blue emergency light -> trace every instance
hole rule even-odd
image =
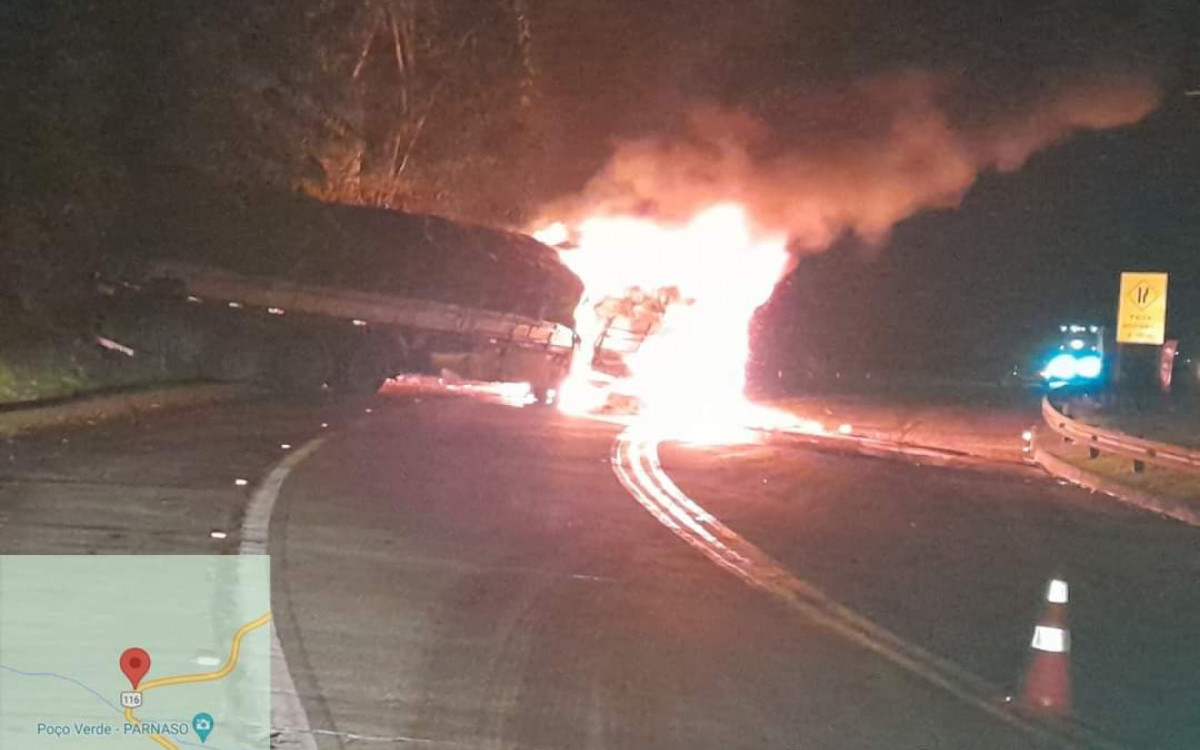
[[[1041,376],[1052,387],[1057,387],[1071,383],[1094,381],[1103,374],[1103,346],[1102,329],[1097,326],[1086,326],[1073,324],[1060,326],[1060,332],[1065,334],[1063,341],[1041,371]]]

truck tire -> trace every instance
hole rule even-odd
[[[387,379],[395,374],[387,352],[372,342],[361,342],[359,346],[354,347],[338,364],[333,386],[339,392],[357,395],[373,395],[379,390]]]
[[[275,349],[272,370],[267,383],[272,389],[283,393],[298,394],[318,393],[334,379],[334,360],[328,348],[324,346],[318,337],[314,336],[309,339],[298,339],[284,343]]]
[[[557,402],[557,398],[560,386],[545,384],[531,384],[531,393],[534,398],[534,404],[540,406],[554,406]]]
[[[267,370],[267,357],[263,347],[243,338],[210,342],[201,358],[199,370],[203,377],[220,382],[250,382],[261,378]]]

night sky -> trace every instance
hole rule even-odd
[[[798,319],[805,345],[787,352],[827,351],[835,361],[862,368],[962,369],[984,375],[1000,373],[1009,362],[1026,365],[1035,347],[1063,321],[1111,324],[1115,317],[1118,277],[1121,270],[1158,270],[1171,272],[1168,336],[1180,338],[1195,352],[1200,338],[1200,98],[1185,93],[1200,87],[1196,64],[1197,37],[1183,38],[1198,28],[1177,4],[1173,4],[1059,3],[1045,20],[1026,16],[1007,32],[960,22],[952,24],[962,41],[945,43],[947,49],[969,50],[994,82],[1000,70],[1035,71],[1038,63],[1062,68],[1091,65],[1098,69],[1152,69],[1161,87],[1161,107],[1141,123],[1113,130],[1078,135],[1035,155],[1019,173],[984,175],[956,210],[931,211],[901,222],[883,248],[871,249],[851,241],[805,263],[781,289],[771,315]],[[1037,29],[1039,33],[1026,38],[1018,29]]]
[[[902,222],[882,248],[846,240],[824,254],[807,258],[777,292],[765,319],[771,328],[787,330],[793,341],[775,340],[783,365],[806,362],[813,356],[824,366],[880,371],[893,366],[919,370],[962,369],[972,374],[991,375],[1018,361],[1025,367],[1035,348],[1062,323],[1075,321],[1109,325],[1115,319],[1119,273],[1123,270],[1157,270],[1170,272],[1168,336],[1182,339],[1194,352],[1200,343],[1200,159],[1200,102],[1179,97],[1139,125],[1107,132],[1082,135],[1038,155],[1020,173],[984,176],[957,209],[928,212]]]

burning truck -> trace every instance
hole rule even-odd
[[[741,206],[721,203],[676,224],[628,215],[599,215],[536,237],[370,208],[328,205],[289,194],[241,194],[201,188],[183,196],[172,190],[148,191],[137,214],[116,238],[146,260],[110,276],[98,334],[131,352],[164,360],[170,372],[228,382],[258,382],[280,390],[372,392],[390,375],[409,372],[458,375],[467,380],[526,382],[537,399],[575,413],[608,409],[654,413],[668,418],[723,415],[743,407],[748,322],[785,272],[789,259],[784,236],[759,236]]]
[[[560,263],[554,251],[524,235],[380,209],[326,204],[286,193],[244,193],[207,189],[182,192],[174,188],[144,195],[140,211],[117,237],[140,261],[107,274],[97,331],[102,341],[128,354],[160,360],[175,377],[200,377],[226,382],[257,382],[281,391],[375,392],[386,378],[399,373],[452,374],[465,379],[526,382],[541,401],[549,401],[568,374],[578,342],[571,319],[583,290],[578,279]]]
[[[562,262],[583,281],[583,296],[573,315],[582,344],[563,389],[561,404],[567,411],[594,411],[608,408],[635,409],[646,417],[670,423],[744,423],[752,408],[744,395],[749,354],[749,324],[756,310],[766,302],[792,262],[785,235],[757,231],[742,205],[724,202],[699,211],[689,219],[671,222],[627,214],[595,214],[571,226],[555,222],[534,232],[534,237],[558,247]]]

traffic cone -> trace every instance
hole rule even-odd
[[[1049,582],[1046,595],[1046,609],[1035,628],[1031,644],[1031,660],[1016,704],[1019,709],[1032,715],[1063,718],[1071,716],[1070,635],[1067,623],[1068,586],[1064,580],[1054,579]]]

